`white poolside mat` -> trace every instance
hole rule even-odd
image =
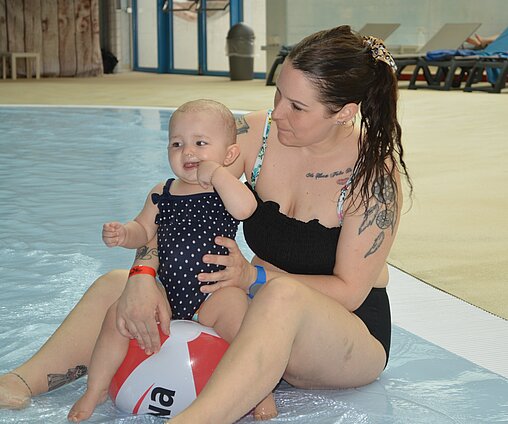
[[[504,377],[508,379],[508,321],[491,314],[429,285],[396,268],[390,266],[390,283],[388,287],[392,310],[392,319],[394,324],[441,347]]]

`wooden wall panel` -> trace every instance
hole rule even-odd
[[[91,18],[92,26],[91,24],[92,32],[92,75],[96,76],[103,74],[103,67],[101,50],[100,41],[100,35],[99,12],[99,0],[91,0]]]
[[[42,28],[40,11],[41,13],[40,4],[41,0],[24,0],[24,10],[25,32],[25,51],[32,52],[42,53]],[[32,69],[32,76],[35,76],[35,65]]]
[[[59,52],[60,68],[60,76],[72,76],[76,75],[77,68],[76,45],[75,35],[76,31],[74,13],[75,13],[74,0],[59,0],[58,3]]]
[[[91,19],[91,0],[75,0],[76,30],[76,42],[77,64],[77,76],[87,76],[91,74],[92,52],[92,42]]]
[[[60,76],[59,51],[58,26],[58,0],[41,0],[42,41],[43,49],[42,53],[43,73],[46,76]]]
[[[100,42],[99,13],[99,0],[0,0],[0,51],[15,52],[41,52],[41,76],[91,76],[102,75],[103,69]],[[21,76],[26,74],[25,61],[18,61],[18,72]]]
[[[0,0],[0,52],[7,52],[8,50],[7,30],[6,7],[6,0]]]
[[[25,52],[24,37],[24,21],[23,2],[18,0],[6,0],[7,29],[8,49],[9,52]],[[17,70],[20,75],[25,75],[26,71],[25,62],[20,59],[17,63]]]

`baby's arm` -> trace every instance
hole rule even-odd
[[[161,194],[165,183],[160,183],[151,190],[145,202],[143,209],[134,220],[124,224],[118,222],[104,223],[102,235],[104,243],[109,247],[119,246],[127,248],[138,248],[144,245],[155,236],[157,229],[155,222],[155,218],[158,212],[158,206],[152,202],[152,193]]]
[[[235,218],[239,220],[244,220],[250,217],[254,212],[257,206],[257,202],[253,194],[246,185],[228,171],[228,169],[212,161],[202,161],[199,166],[199,179],[201,185],[211,184],[218,193],[229,213]]]

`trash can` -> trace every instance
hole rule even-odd
[[[232,26],[227,35],[227,55],[229,58],[230,76],[231,80],[252,80],[254,72],[253,70],[254,56],[254,31],[249,26],[242,22]]]

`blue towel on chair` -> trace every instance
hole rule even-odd
[[[451,59],[455,56],[470,56],[479,55],[479,51],[471,49],[449,49],[447,50],[438,50],[428,51],[426,54],[426,58],[429,60],[447,60]]]
[[[482,50],[464,49],[456,49],[454,50],[438,50],[428,51],[426,54],[426,59],[433,61],[443,61],[452,59],[453,57],[460,56],[464,57],[471,56],[482,56],[487,57],[492,56],[496,56],[508,59],[508,52],[486,52]],[[489,82],[493,84],[496,82],[499,75],[499,69],[491,68],[486,69],[487,74],[487,78]]]

